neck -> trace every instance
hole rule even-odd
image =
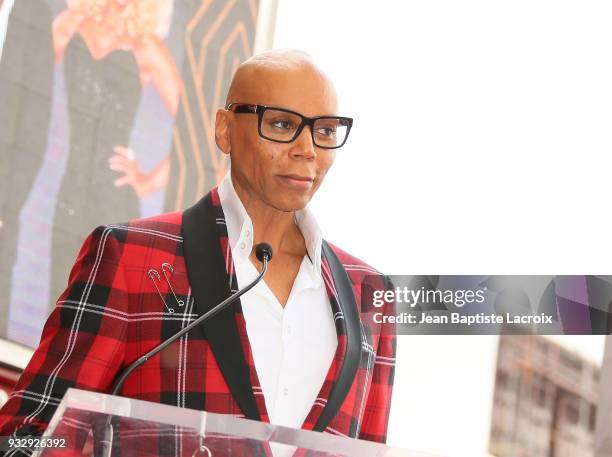
[[[252,222],[254,234],[253,244],[254,246],[262,242],[266,242],[271,245],[274,252],[280,254],[304,256],[306,252],[305,242],[302,233],[294,222],[295,211],[282,211],[272,207],[260,199],[255,197],[238,183],[234,181],[234,188]]]

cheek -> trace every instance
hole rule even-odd
[[[264,161],[269,164],[282,161],[289,155],[286,149],[286,145],[279,143],[270,142],[266,140],[262,139],[262,143],[264,143],[260,145],[261,148],[259,152]]]
[[[252,151],[258,167],[264,174],[269,175],[273,174],[279,170],[285,169],[289,160],[289,155],[286,146],[280,143],[270,142],[264,139],[260,139],[262,140],[253,145]]]
[[[260,187],[264,187],[270,175],[274,174],[275,167],[275,163],[280,154],[274,147],[271,147],[267,144],[262,144],[258,143],[253,145],[249,151],[252,167],[252,172],[256,174],[256,179]]]
[[[254,136],[248,132],[240,132],[231,138],[232,146],[232,154],[236,162],[240,164],[240,167],[251,174],[260,172],[258,171],[266,168],[266,164],[272,159],[271,152],[257,135]]]
[[[328,152],[326,151],[319,155],[318,160],[318,166],[321,179],[322,179],[333,164],[335,160],[336,155],[336,151],[332,151]]]

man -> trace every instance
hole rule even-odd
[[[215,136],[218,147],[230,157],[231,171],[220,185],[186,211],[97,228],[85,241],[70,275],[68,286],[45,325],[40,345],[0,415],[0,435],[42,433],[68,386],[107,392],[120,370],[237,290],[252,281],[261,267],[252,247],[264,241],[272,246],[274,255],[264,279],[238,303],[187,334],[131,374],[120,391],[124,396],[381,442],[385,442],[394,370],[395,338],[391,327],[375,326],[371,320],[361,319],[360,298],[362,278],[377,272],[359,260],[326,242],[306,205],[318,189],[350,131],[352,119],[337,116],[336,92],[328,77],[303,53],[295,51],[272,51],[251,58],[238,68],[231,84],[225,108],[217,111]]]

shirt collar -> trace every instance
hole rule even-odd
[[[235,191],[231,177],[231,171],[228,171],[218,188],[218,194],[225,218],[229,243],[234,257],[238,256],[243,259],[248,258],[253,246],[253,228],[252,221]],[[295,212],[294,219],[304,238],[311,266],[310,272],[318,283],[321,279],[322,232],[311,211],[307,207]]]

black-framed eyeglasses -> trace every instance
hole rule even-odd
[[[348,117],[328,116],[306,117],[297,112],[281,108],[261,105],[232,102],[227,104],[225,109],[238,113],[258,114],[258,132],[261,137],[271,141],[282,143],[291,143],[298,137],[306,125],[310,126],[313,144],[319,147],[327,149],[334,149],[342,147],[346,142],[354,119]]]

